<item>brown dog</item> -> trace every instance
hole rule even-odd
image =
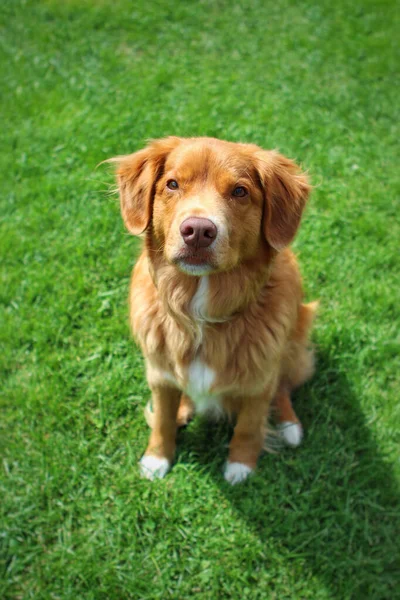
[[[177,426],[185,424],[194,412],[226,412],[236,417],[236,424],[224,473],[225,479],[233,484],[242,481],[253,471],[264,444],[267,419],[272,405],[284,439],[294,447],[301,442],[302,429],[291,405],[290,392],[310,377],[313,371],[313,352],[308,346],[308,334],[315,310],[315,304],[302,305],[302,284],[295,257],[287,247],[295,236],[310,189],[307,179],[292,161],[274,151],[265,151],[254,145],[232,143],[210,138],[168,138],[151,142],[148,147],[129,156],[118,158],[118,181],[123,219],[128,230],[136,236],[145,232],[145,246],[133,272],[130,290],[130,309],[132,330],[144,353],[154,412],[151,416],[152,430],[148,447],[140,462],[142,474],[150,479],[165,476],[174,458]]]

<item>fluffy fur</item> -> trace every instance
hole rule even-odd
[[[152,391],[152,411],[146,414],[152,429],[145,456],[166,460],[161,463],[167,466],[173,462],[177,426],[185,424],[196,410],[224,411],[235,416],[236,423],[224,476],[232,483],[242,481],[254,468],[264,444],[267,420],[272,406],[275,419],[284,433],[292,423],[297,425],[296,435],[291,431],[288,441],[292,446],[301,441],[301,427],[290,401],[291,391],[309,378],[313,371],[313,354],[308,343],[308,335],[315,311],[315,304],[303,304],[301,280],[295,256],[287,247],[297,231],[310,188],[306,177],[293,162],[274,151],[265,151],[254,145],[230,143],[210,138],[170,138],[152,142],[143,150],[119,159],[117,173],[122,215],[129,231],[134,235],[145,234],[143,251],[133,271],[130,288],[130,317],[132,330],[145,356],[148,383]],[[184,220],[193,217],[207,218],[216,226],[218,234],[208,248],[187,247],[179,229]],[[168,468],[157,469],[157,476],[163,476]]]

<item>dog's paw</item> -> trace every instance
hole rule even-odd
[[[253,469],[247,465],[239,462],[227,462],[224,471],[224,479],[232,485],[243,482],[253,471]]]
[[[144,455],[139,462],[139,467],[142,478],[143,477],[153,481],[155,479],[161,479],[165,477],[169,470],[171,465],[167,458],[159,458],[155,456],[149,455]]]
[[[285,444],[291,447],[295,447],[299,446],[302,440],[303,434],[302,428],[300,424],[286,421],[279,424],[277,428],[283,441],[285,442]]]

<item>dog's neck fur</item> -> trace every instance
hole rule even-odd
[[[183,273],[175,266],[168,263],[160,252],[153,248],[152,239],[147,239],[146,248],[150,273],[166,312],[170,315],[186,330],[196,337],[199,323],[215,323],[228,321],[233,318],[239,313],[243,314],[248,306],[256,302],[263,289],[267,286],[274,263],[275,251],[266,246],[263,252],[232,269],[228,271],[207,275],[203,277],[194,276]],[[201,306],[196,306],[196,293],[203,292]],[[199,285],[204,288],[199,290]]]

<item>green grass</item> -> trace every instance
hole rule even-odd
[[[399,440],[399,155],[398,66],[399,10],[394,1],[348,0],[204,1],[11,1],[3,2],[1,34],[1,269],[2,467],[0,483],[2,567],[0,597],[12,599],[223,599],[400,599]],[[307,431],[302,448],[262,457],[257,474],[242,487],[230,488],[221,475],[229,433],[227,426],[194,422],[179,438],[177,464],[165,480],[153,485],[139,478],[137,464],[149,434],[141,411],[148,397],[141,356],[131,340],[127,322],[127,281],[140,244],[124,232],[109,170],[95,166],[105,158],[139,149],[147,139],[167,135],[208,135],[275,148],[303,163],[316,186],[295,248],[300,255],[308,299],[321,298],[321,310],[314,337],[318,352],[318,373],[297,395],[296,407]]]

